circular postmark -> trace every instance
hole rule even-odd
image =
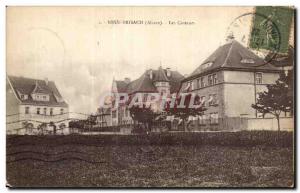
[[[254,67],[260,67],[272,62],[277,56],[280,51],[281,45],[281,35],[278,27],[273,20],[273,15],[271,14],[267,16],[259,13],[255,13],[251,12],[252,13],[246,13],[239,16],[232,21],[227,29],[226,35],[231,34],[238,41],[257,55],[263,59],[263,62],[251,64],[253,68]]]

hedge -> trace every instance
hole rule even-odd
[[[22,136],[12,135],[7,136],[7,146],[30,145],[42,145],[53,146],[73,144],[98,146],[111,145],[210,145],[233,146],[250,146],[261,145],[272,146],[293,147],[294,132],[282,131],[278,133],[277,131],[240,131],[238,132],[177,132],[155,133],[135,135],[67,135],[63,136],[55,135],[35,136],[25,135]]]

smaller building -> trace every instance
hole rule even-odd
[[[111,126],[111,112],[110,108],[104,108],[102,107],[97,109],[96,118],[97,116],[96,121],[96,126],[101,127],[106,127]]]
[[[53,81],[35,79],[13,76],[7,76],[6,89],[6,120],[7,134],[56,134],[68,133],[67,129],[68,113],[68,105],[63,98]]]
[[[112,93],[113,99],[119,98],[123,97],[118,95],[121,93],[126,93],[131,100],[135,96],[141,94],[145,98],[142,100],[146,100],[149,94],[154,93],[158,93],[162,96],[168,96],[179,91],[181,82],[185,77],[178,72],[174,71],[169,68],[163,69],[161,66],[157,69],[149,69],[144,72],[138,79],[132,81],[128,78],[125,78],[125,80],[114,80],[112,84]],[[121,104],[116,108],[111,108],[111,125],[125,125],[132,124],[133,122],[129,111],[128,104]],[[161,107],[157,101],[158,104],[152,106],[158,111],[162,111]],[[116,101],[112,101],[113,106]]]

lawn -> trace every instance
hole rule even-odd
[[[110,145],[90,143],[59,143],[55,140],[44,143],[42,138],[34,143],[29,143],[29,139],[25,140],[27,144],[21,143],[23,137],[8,145],[7,150],[7,183],[13,187],[289,187],[293,186],[294,181],[293,162],[293,148],[288,146],[286,147],[260,145],[250,146],[215,145],[203,144],[199,145],[167,144],[134,144],[110,144]]]

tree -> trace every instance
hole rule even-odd
[[[258,93],[259,96],[257,100],[256,104],[252,104],[252,108],[256,109],[258,112],[263,113],[263,115],[267,114],[271,114],[274,115],[277,120],[278,127],[278,131],[280,131],[280,116],[281,112],[288,112],[292,111],[293,103],[293,97],[290,92],[291,92],[290,87],[288,84],[288,78],[283,74],[282,73],[280,77],[276,82],[276,84],[271,85],[267,85],[267,91],[262,92]]]
[[[62,134],[64,134],[64,130],[66,127],[65,123],[61,123],[60,125],[59,123],[59,129],[60,129]]]
[[[45,130],[46,130],[47,126],[47,124],[45,123],[40,123],[42,124],[38,125],[37,129],[38,127],[38,133],[42,135],[43,135]]]
[[[152,125],[154,121],[160,114],[161,113],[156,112],[155,113],[149,104],[148,108],[144,103],[142,107],[141,107],[138,105],[133,105],[133,106],[129,108],[130,115],[135,123],[135,122],[142,123],[144,127],[145,128],[149,131],[151,131]]]
[[[26,121],[22,123],[22,128],[26,129],[25,130],[25,134],[30,134],[28,135],[32,134],[33,130],[33,124]]]
[[[188,129],[187,128],[185,124],[187,120],[190,116],[195,117],[201,115],[203,115],[204,111],[207,110],[204,106],[204,101],[201,101],[199,96],[198,95],[188,94],[183,95],[181,94],[174,99],[166,103],[165,110],[168,116],[173,116],[177,118],[181,119],[184,127],[184,130]],[[190,106],[193,105],[195,106]]]
[[[54,124],[55,123],[51,121],[49,124],[49,126],[53,128],[53,134],[56,135],[56,130],[57,132],[56,125]]]
[[[293,114],[293,105],[294,107],[293,99],[294,87],[293,82],[294,84],[293,74],[293,70],[288,70],[285,74],[283,71],[280,75],[280,78],[277,80],[281,83],[282,83],[286,84],[287,90],[287,100],[289,101],[288,104],[287,111],[284,112],[291,112],[289,113]]]

